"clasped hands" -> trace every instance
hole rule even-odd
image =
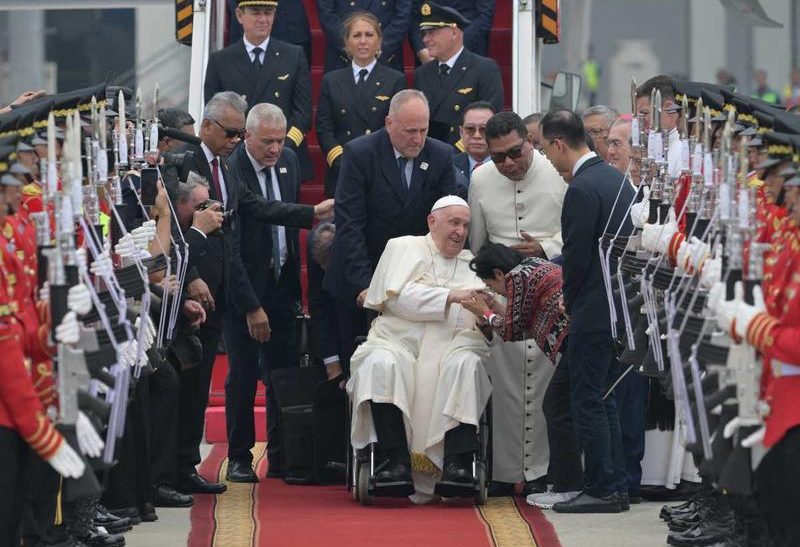
[[[481,317],[488,311],[492,311],[496,313],[504,313],[504,308],[495,298],[493,293],[485,289],[451,290],[448,296],[448,303],[457,303],[477,317]]]

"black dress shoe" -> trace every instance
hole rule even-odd
[[[733,523],[715,523],[701,522],[696,526],[682,533],[668,533],[667,544],[679,547],[707,546],[730,539],[733,527]]]
[[[531,481],[526,481],[522,491],[522,497],[527,497],[528,495],[546,493],[548,490],[547,477],[545,476]]]
[[[490,481],[487,490],[487,495],[490,497],[499,497],[512,496],[514,493],[514,483],[509,483],[497,481]]]
[[[130,524],[135,525],[141,524],[142,520],[139,509],[136,507],[125,507],[121,508],[116,508],[108,509],[108,512],[113,516],[121,518],[125,518],[129,519]]]
[[[158,517],[156,513],[155,507],[152,503],[146,502],[139,508],[140,512],[141,518],[143,522],[153,522],[158,520]]]
[[[375,481],[377,485],[385,483],[413,482],[412,473],[409,465],[404,462],[395,462],[389,461],[383,469],[375,474]]]
[[[243,483],[257,483],[258,479],[250,464],[233,460],[235,461],[229,461],[225,479],[230,482]]]
[[[444,482],[458,483],[470,485],[474,482],[471,466],[471,460],[468,464],[466,461],[453,460],[445,463],[441,481]]]
[[[87,536],[78,538],[83,543],[89,547],[123,547],[125,544],[125,538],[121,535],[114,535],[100,532],[95,530],[90,532]]]
[[[627,493],[619,495],[620,501],[620,505],[622,512],[625,512],[630,510],[630,502],[629,497]]]
[[[191,507],[194,502],[193,497],[190,495],[180,493],[170,486],[164,485],[159,485],[153,488],[154,502],[155,507],[169,507],[176,508]]]
[[[227,490],[227,486],[220,483],[213,483],[208,481],[197,473],[193,473],[179,478],[176,486],[176,490],[185,494],[219,494]]]
[[[121,518],[108,512],[106,508],[102,504],[98,504],[94,515],[93,520],[96,525],[103,526],[110,534],[118,534],[132,529],[132,524],[129,518]]]
[[[618,513],[622,511],[620,496],[616,492],[611,495],[602,498],[592,496],[583,492],[571,500],[554,504],[553,511],[561,513],[572,513],[579,514],[592,513]]]

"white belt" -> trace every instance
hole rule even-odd
[[[772,372],[774,377],[781,377],[800,376],[800,366],[798,365],[786,363],[776,359],[773,359],[771,363]]]

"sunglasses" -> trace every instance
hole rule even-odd
[[[477,134],[481,134],[485,135],[485,126],[478,127],[474,126],[463,126],[462,128],[465,133],[470,136]]]
[[[519,145],[504,152],[494,153],[490,155],[492,161],[496,164],[501,164],[505,162],[506,158],[509,158],[513,160],[519,159],[522,156],[525,143],[524,142]]]
[[[231,139],[235,138],[242,139],[245,133],[245,128],[238,129],[234,129],[226,127],[217,121],[215,120],[211,120],[216,124],[222,129],[225,133],[226,138]]]

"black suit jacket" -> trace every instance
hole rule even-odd
[[[621,173],[606,163],[598,156],[585,161],[569,184],[564,201],[561,218],[563,245],[562,251],[563,263],[562,269],[564,302],[570,318],[570,333],[611,331],[608,301],[602,277],[598,241],[605,232],[615,233],[622,224],[621,235],[629,235],[633,228],[626,211],[636,192]],[[612,264],[612,271],[616,271],[616,264]]]
[[[471,181],[471,171],[469,163],[469,158],[467,152],[463,152],[454,155],[453,162],[457,170],[469,181]]]
[[[204,92],[206,102],[216,93],[222,91],[233,91],[244,96],[250,107],[260,103],[272,103],[281,108],[287,119],[287,145],[297,151],[303,168],[302,179],[307,180],[313,177],[312,164],[308,157],[305,135],[311,128],[312,113],[311,96],[311,85],[307,61],[302,48],[271,37],[264,55],[264,62],[260,70],[255,69],[243,41],[239,40],[222,50],[212,53],[207,64]]]
[[[377,62],[366,82],[366,89],[362,90],[357,89],[351,65],[323,75],[317,112],[316,133],[329,167],[325,181],[326,196],[333,196],[337,180],[343,145],[355,138],[381,129],[384,125],[391,98],[399,91],[405,88],[405,75]]]
[[[335,221],[337,231],[332,251],[331,262],[324,281],[324,288],[338,298],[354,298],[362,290],[368,287],[375,267],[389,239],[405,235],[423,235],[428,232],[427,217],[434,202],[444,195],[456,194],[455,171],[452,162],[452,147],[428,137],[422,151],[414,161],[410,188],[406,189],[403,184],[398,163],[387,132],[383,130],[358,138],[345,145],[339,179],[336,190]]]
[[[232,252],[239,254],[240,260],[232,262],[231,281],[229,292],[231,299],[231,308],[235,313],[244,314],[265,305],[266,291],[270,278],[274,276],[271,266],[271,259],[273,250],[272,229],[273,224],[261,221],[251,216],[244,215],[240,217],[233,235]],[[275,167],[282,203],[297,203],[300,183],[300,168],[296,153],[285,147]],[[288,277],[288,294],[284,295],[293,301],[300,300],[300,279],[299,232],[297,228],[286,228],[287,259],[282,269],[281,277]],[[238,146],[230,158],[231,169],[244,186],[257,195],[262,195],[255,171],[244,146]],[[268,176],[266,184],[272,184]]]
[[[313,221],[313,206],[270,201],[255,193],[241,183],[236,173],[231,168],[226,158],[220,158],[222,171],[228,197],[226,205],[227,218],[221,233],[208,236],[207,247],[203,261],[195,266],[197,271],[191,274],[204,280],[217,301],[216,308],[224,310],[224,305],[220,296],[225,295],[231,278],[232,261],[242,261],[237,253],[231,253],[232,239],[233,234],[241,217],[249,217],[260,221],[301,228],[310,228]],[[211,199],[222,201],[222,196],[218,196],[214,187],[211,169],[202,147],[192,144],[189,149],[195,152],[191,160],[191,169],[203,176],[209,182],[209,192]],[[242,264],[236,264],[234,268],[243,268]]]
[[[470,21],[464,32],[464,46],[478,55],[486,56],[488,52],[488,39],[493,21],[496,0],[439,0],[440,5],[453,8]],[[425,47],[422,41],[422,37],[419,27],[421,19],[421,12],[420,7],[424,0],[415,0],[412,15],[412,20],[409,35],[409,40],[414,51],[418,52]]]
[[[453,144],[460,139],[458,129],[461,119],[461,113],[466,106],[475,101],[487,101],[493,105],[496,111],[503,110],[504,93],[500,69],[494,60],[477,55],[464,48],[447,76],[442,78],[439,71],[439,62],[434,60],[417,68],[414,74],[414,88],[424,92],[430,104],[430,136]]]
[[[343,31],[342,24],[349,14],[355,11],[365,11],[371,13],[380,21],[382,32],[381,62],[399,71],[403,71],[403,56],[402,47],[410,25],[412,0],[317,0],[318,16],[326,38],[326,50],[325,73],[345,66],[350,63],[344,52],[342,39]]]

